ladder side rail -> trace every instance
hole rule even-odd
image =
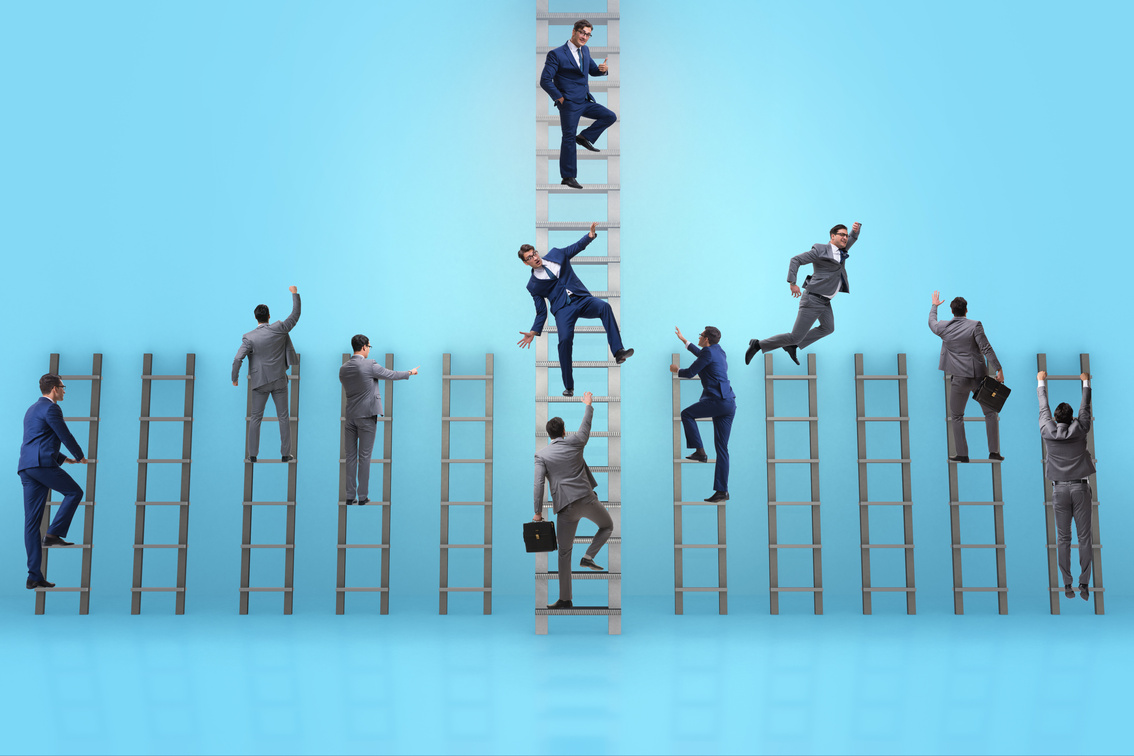
[[[175,603],[175,615],[184,615],[186,598],[189,507],[191,488],[191,470],[195,384],[195,353],[187,353],[186,358],[183,416],[182,451],[182,459],[186,460],[181,467],[179,510],[177,564]]]
[[[907,355],[903,353],[897,354],[899,406],[900,428],[901,459],[906,460],[901,464],[902,476],[902,502],[904,539],[907,615],[916,614],[916,596],[912,494],[912,462],[909,417]]]
[[[381,569],[380,596],[380,614],[387,615],[389,611],[390,568],[392,499],[392,462],[393,458],[392,439],[394,406],[393,402],[394,380],[385,380],[384,415],[387,419],[383,424],[383,500],[390,503],[382,506],[382,524],[380,558]],[[394,353],[385,353],[385,367],[389,370],[394,370]]]
[[[142,597],[140,589],[143,583],[143,558],[144,552],[146,507],[144,503],[147,499],[147,480],[148,464],[142,461],[149,458],[149,422],[139,419],[139,441],[135,515],[135,529],[133,553],[133,574],[131,598],[131,615],[140,615]],[[143,354],[140,418],[147,418],[151,416],[151,381],[146,378],[152,374],[153,353]]]
[[[868,486],[866,423],[865,383],[861,378],[864,374],[864,360],[862,352],[854,355],[856,394],[856,423],[857,429],[859,517],[860,523],[860,553],[862,584],[862,610],[864,615],[872,614],[871,578],[869,516],[869,507],[865,502],[869,501]]]
[[[341,398],[340,421],[340,445],[339,484],[337,524],[336,573],[336,615],[345,615],[347,553],[346,555],[348,513],[346,463],[346,409],[347,403],[345,387],[340,390]],[[352,354],[342,353],[342,364],[349,362]]]
[[[440,510],[439,587],[439,614],[443,615],[447,614],[448,593],[446,589],[449,583],[449,563],[447,546],[449,542],[449,513],[446,504],[449,500],[450,474],[450,423],[447,419],[450,415],[451,381],[446,379],[451,375],[451,353],[444,353],[442,369],[442,408],[440,492],[441,502]]]

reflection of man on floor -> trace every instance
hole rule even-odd
[[[579,520],[585,518],[597,524],[598,530],[579,565],[600,572],[603,568],[593,561],[613,531],[613,521],[594,491],[597,483],[584,459],[584,448],[589,438],[593,409],[591,392],[585,392],[581,400],[585,406],[583,419],[577,432],[567,436],[562,418],[554,417],[545,424],[551,442],[535,454],[534,521],[541,521],[545,498],[545,479],[550,485],[553,507],[555,512],[558,547],[558,578],[560,594],[559,599],[550,609],[572,608],[571,562],[573,543]]]
[[[1081,372],[1082,394],[1079,416],[1073,416],[1071,406],[1065,402],[1058,405],[1053,416],[1049,408],[1046,383],[1047,372],[1039,371],[1038,376],[1039,423],[1046,453],[1044,475],[1053,484],[1053,507],[1057,530],[1057,550],[1058,562],[1067,598],[1074,598],[1070,568],[1070,526],[1073,518],[1078,539],[1080,570],[1078,585],[1082,599],[1087,600],[1093,559],[1092,515],[1092,492],[1087,478],[1096,470],[1086,443],[1092,422],[1090,375]]]
[[[680,369],[674,364],[669,368],[681,378],[700,377],[703,390],[699,401],[682,410],[681,415],[687,447],[695,451],[687,459],[703,462],[708,461],[697,423],[697,418],[711,418],[713,422],[716,457],[713,494],[704,501],[713,503],[728,500],[729,453],[728,443],[736,407],[735,396],[727,375],[727,364],[725,352],[719,345],[721,333],[716,327],[707,326],[699,336],[698,346],[694,346],[676,329],[676,335],[696,358],[688,369]]]

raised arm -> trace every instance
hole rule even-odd
[[[710,354],[708,349],[700,349],[695,345],[690,342],[686,348],[693,354],[697,356],[695,360],[688,368],[677,371],[680,378],[691,378],[696,377],[701,370],[710,363]]]
[[[1045,437],[1054,433],[1056,427],[1051,414],[1047,395],[1046,376],[1046,372],[1041,371],[1037,376],[1038,381],[1037,390],[1037,394],[1039,406],[1039,424],[1041,431],[1041,437]]]
[[[545,500],[546,465],[540,456],[536,454],[535,459],[534,498],[534,513],[537,519],[542,519],[542,512]]]
[[[590,231],[577,242],[565,248],[563,248],[567,259],[571,259],[588,246],[597,236],[596,230],[597,222],[591,224]]]
[[[1085,434],[1090,430],[1092,421],[1091,406],[1091,388],[1088,381],[1084,381],[1081,403],[1077,421]]]
[[[285,332],[290,331],[297,323],[300,317],[301,305],[300,296],[297,291],[297,287],[293,286],[289,288],[292,293],[293,303],[292,311],[288,317],[281,323]]]
[[[589,57],[590,66],[589,67],[589,72],[591,76],[603,76],[608,75],[609,71],[606,66],[605,61],[601,66],[595,62],[594,57]]]
[[[80,446],[65,424],[61,410],[57,404],[53,404],[48,409],[46,417],[46,421],[49,426],[60,439],[73,456],[76,461],[84,459],[84,455]]]
[[[584,415],[578,430],[574,436],[577,439],[581,439],[581,444],[585,445],[589,439],[593,410],[592,404],[585,402],[591,392],[586,392],[584,395],[585,408]]]
[[[547,53],[545,60],[545,64],[540,79],[540,87],[554,100],[559,101],[565,97],[560,90],[556,87],[554,80],[558,70],[558,60],[554,49]]]
[[[844,251],[849,251],[851,247],[858,239],[861,226],[860,222],[854,222],[848,234],[848,239]]]

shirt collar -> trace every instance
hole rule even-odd
[[[582,48],[575,46],[572,40],[568,40],[568,45],[571,50],[575,53],[579,53]]]

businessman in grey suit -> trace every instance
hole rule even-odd
[[[259,326],[243,336],[242,344],[235,356],[231,375],[233,386],[238,386],[239,371],[245,356],[249,361],[249,378],[251,390],[251,411],[247,442],[249,461],[257,461],[261,424],[268,397],[272,398],[276,407],[281,443],[281,458],[285,463],[293,460],[288,404],[288,368],[297,360],[289,333],[300,319],[301,303],[296,286],[290,286],[293,303],[292,313],[284,320],[269,324],[270,316],[269,308],[261,303],[253,312]]]
[[[1057,552],[1059,568],[1062,574],[1066,597],[1074,598],[1070,568],[1070,526],[1073,517],[1078,540],[1080,571],[1078,584],[1081,598],[1087,600],[1089,596],[1089,582],[1093,564],[1092,492],[1087,478],[1096,471],[1086,442],[1092,424],[1090,374],[1081,373],[1082,395],[1079,416],[1073,417],[1071,406],[1065,402],[1058,405],[1053,416],[1049,408],[1046,383],[1047,372],[1041,371],[1037,375],[1038,382],[1039,422],[1046,453],[1044,475],[1053,485],[1053,505],[1057,531]]]
[[[383,415],[380,380],[404,380],[419,373],[417,367],[407,371],[392,371],[380,365],[374,360],[368,359],[371,348],[368,337],[358,334],[351,338],[353,356],[340,367],[339,378],[346,395],[345,426],[346,502],[352,505],[356,499],[359,505],[367,505],[371,457],[376,436],[377,418]]]
[[[931,330],[943,339],[938,368],[952,376],[949,397],[949,418],[952,424],[957,456],[949,457],[951,461],[965,463],[970,462],[964,424],[965,407],[970,396],[979,386],[991,366],[997,381],[1003,382],[1003,371],[995,353],[986,337],[980,321],[967,319],[967,301],[962,297],[957,297],[949,304],[954,318],[940,323],[937,318],[937,309],[941,302],[938,291],[934,291],[928,323]],[[982,405],[985,421],[990,460],[1001,461],[1005,459],[999,453],[998,413]]]
[[[547,422],[546,427],[551,442],[535,454],[534,521],[543,521],[545,480],[549,482],[555,514],[558,546],[558,571],[560,598],[550,609],[572,608],[571,564],[573,542],[579,521],[585,518],[597,524],[598,530],[579,565],[600,572],[603,568],[593,561],[613,531],[613,522],[609,514],[601,504],[594,490],[597,483],[584,459],[584,449],[589,437],[593,409],[591,392],[585,392],[581,400],[585,406],[583,419],[577,432],[567,437],[562,419],[556,416]]]
[[[849,283],[845,268],[850,248],[857,240],[862,223],[854,222],[848,236],[847,227],[839,223],[830,230],[830,243],[816,243],[810,251],[793,257],[790,262],[787,278],[792,296],[801,299],[795,323],[791,332],[781,334],[765,339],[751,339],[745,354],[745,365],[749,364],[756,353],[782,348],[787,352],[792,360],[798,365],[797,351],[834,332],[834,319],[830,301],[840,292],[849,293]],[[814,272],[805,279],[804,286],[806,293],[802,294],[796,283],[799,266],[811,264]],[[818,320],[818,327],[811,327]]]

